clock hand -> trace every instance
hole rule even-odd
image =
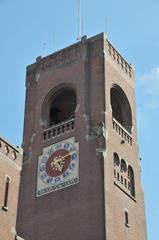
[[[75,151],[71,153],[69,153],[61,157],[62,156],[56,157],[54,158],[51,163],[51,167],[53,168],[57,168],[58,171],[62,172],[63,167],[64,163],[65,162],[63,162],[65,158],[73,154],[74,153],[75,153]]]
[[[70,155],[71,155],[77,151],[74,151],[74,152],[66,154],[67,155],[62,156],[59,160],[64,159],[64,158],[69,156]]]

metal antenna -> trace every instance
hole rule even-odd
[[[105,23],[105,32],[107,36],[108,34],[108,18],[106,16]]]
[[[46,55],[46,43],[44,39],[44,58]]]
[[[81,30],[81,36],[84,36],[84,22],[82,17]]]
[[[56,33],[54,31],[54,51],[56,51]]]
[[[81,38],[81,2],[82,1],[78,0],[78,35],[77,40],[80,40]]]

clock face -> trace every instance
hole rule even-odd
[[[78,150],[76,144],[72,142],[66,141],[64,142],[58,143],[54,145],[53,145],[42,155],[41,160],[39,163],[38,169],[40,181],[44,183],[39,184],[42,186],[43,184],[45,185],[52,186],[52,191],[54,191],[58,189],[63,188],[67,185],[71,185],[75,183],[74,181],[78,182],[77,177],[78,179]]]
[[[65,172],[68,168],[70,164],[71,160],[71,152],[68,152],[70,151],[64,149],[60,149],[60,150],[55,151],[48,159],[45,165],[45,170],[49,177],[55,177],[59,176]]]

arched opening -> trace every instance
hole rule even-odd
[[[114,153],[114,166],[119,166],[120,165],[120,161],[119,157],[117,153]]]
[[[133,197],[135,197],[135,183],[134,176],[134,172],[131,166],[129,166],[128,169],[128,177],[130,181],[130,192]]]
[[[58,124],[63,122],[74,118],[75,117],[76,101],[76,94],[74,90],[72,89],[61,89],[58,93],[53,96],[49,109],[49,126],[57,125]]]
[[[125,129],[131,133],[132,127],[132,114],[130,105],[127,97],[123,91],[118,85],[114,85],[111,89],[111,93],[110,91],[111,97],[111,103],[113,119],[114,117]]]
[[[121,159],[121,170],[122,172],[126,172],[127,168],[126,163],[124,159]]]

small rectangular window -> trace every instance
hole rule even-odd
[[[129,227],[129,220],[128,211],[125,211],[125,226],[128,227]]]
[[[123,185],[123,176],[121,176],[121,182]]]
[[[126,178],[124,182],[125,186],[126,188],[127,186],[127,182]]]
[[[4,201],[3,210],[8,211],[8,196],[9,190],[10,178],[8,177],[6,177],[5,190],[4,197]]]

